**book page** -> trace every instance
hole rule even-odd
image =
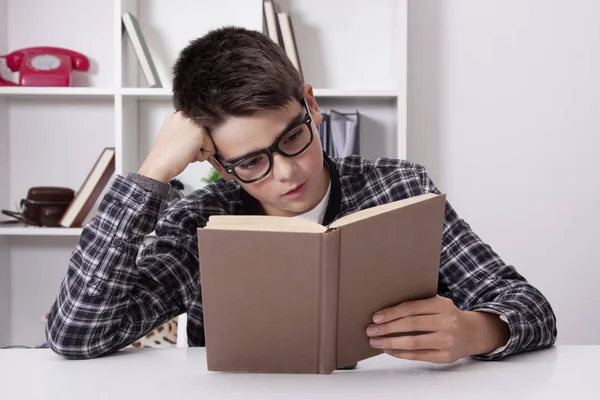
[[[326,231],[326,227],[316,223],[304,220],[287,217],[256,215],[246,215],[242,216],[236,215],[215,215],[210,217],[205,229],[238,230],[265,231],[294,232],[322,233]]]
[[[439,196],[439,195],[432,193],[428,193],[396,201],[378,206],[373,207],[359,211],[341,218],[331,224],[330,223],[330,228],[340,227],[346,225],[377,215],[396,209],[408,206],[414,204]]]

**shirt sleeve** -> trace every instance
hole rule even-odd
[[[101,201],[97,214],[84,228],[76,247],[71,255],[66,275],[61,282],[58,294],[50,310],[46,327],[46,335],[49,347],[55,352],[65,357],[74,359],[91,358],[107,354],[126,346],[158,326],[184,312],[190,299],[195,294],[199,274],[195,230],[190,228],[203,222],[183,205],[177,211],[179,217],[175,220],[167,216],[158,220],[158,216],[165,207],[164,190],[146,190],[133,179],[127,179],[118,174]],[[156,229],[157,235],[155,241],[139,252],[143,238]]]
[[[552,308],[548,301],[540,291],[526,280],[512,265],[507,265],[492,248],[489,244],[485,243],[457,213],[450,204],[446,202],[445,218],[443,231],[440,264],[440,279],[438,291],[440,295],[451,298],[459,309],[474,311],[478,310],[497,314],[507,322],[510,329],[510,338],[507,344],[491,353],[473,357],[482,360],[497,360],[512,354],[548,347],[555,343],[557,334],[556,318]],[[433,183],[424,167],[419,167],[423,193],[440,193]]]

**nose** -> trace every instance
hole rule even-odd
[[[282,156],[281,154],[275,153],[273,156],[273,160],[272,173],[275,180],[282,181],[286,181],[290,180],[293,176],[296,170],[296,165],[293,158]]]

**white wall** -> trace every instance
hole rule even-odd
[[[548,296],[557,314],[559,334],[558,342],[564,344],[600,343],[600,318],[595,308],[600,301],[598,286],[600,275],[599,247],[600,207],[600,27],[600,2],[593,0],[562,1],[528,0],[410,0],[409,5],[409,29],[408,158],[426,165],[438,186],[448,193],[449,200],[480,235],[508,262],[512,264]]]

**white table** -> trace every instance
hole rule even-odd
[[[465,359],[449,365],[439,365],[401,360],[382,355],[361,362],[356,370],[338,371],[330,375],[304,375],[225,373],[207,372],[204,348],[143,349],[122,351],[112,356],[90,360],[76,361],[65,360],[46,349],[25,350],[21,349],[0,350],[0,399],[59,399],[63,400],[122,399],[166,400],[211,399],[377,399],[494,399],[600,399],[600,374],[597,362],[600,357],[600,346],[557,346],[550,349],[514,356],[499,362],[484,362]]]

